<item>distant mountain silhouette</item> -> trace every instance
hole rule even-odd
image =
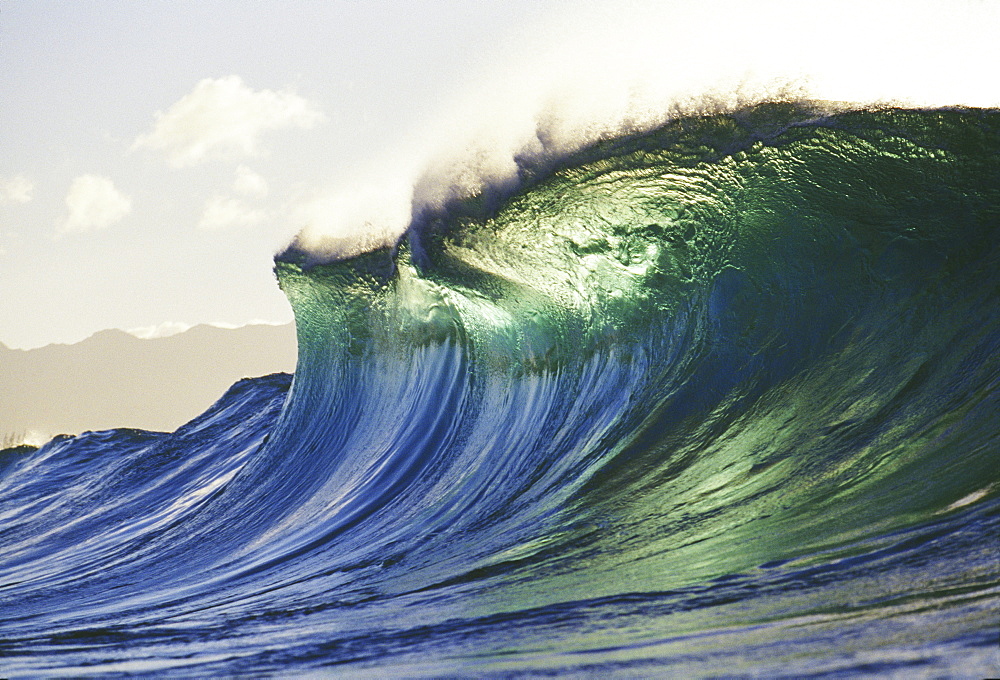
[[[171,431],[203,412],[238,379],[278,372],[293,372],[296,360],[296,345],[294,324],[278,326],[252,325],[230,330],[201,324],[174,336],[144,340],[118,330],[104,330],[73,345],[52,345],[30,350],[11,349],[0,343],[0,447],[18,444],[24,435],[77,434],[84,431],[124,427]]]

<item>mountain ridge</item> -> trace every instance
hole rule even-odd
[[[15,439],[39,442],[57,434],[126,427],[170,432],[207,409],[231,385],[242,378],[295,370],[296,350],[294,323],[277,326],[258,324],[229,329],[202,324],[172,336],[144,339],[119,329],[104,329],[75,344],[52,344],[27,350],[11,348],[0,342],[0,440],[21,443]]]

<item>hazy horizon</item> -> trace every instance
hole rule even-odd
[[[208,322],[192,324],[168,321],[157,325],[125,329],[116,327],[98,329],[83,338],[64,342],[57,341],[31,347],[17,347],[0,340],[0,345],[8,349],[26,352],[53,346],[73,346],[87,341],[100,334],[112,332],[121,333],[140,340],[154,340],[178,336],[201,327],[206,327],[224,330],[238,330],[249,327],[260,326],[294,326],[294,321],[277,322],[260,320],[251,320],[246,323],[238,325],[221,322]]]

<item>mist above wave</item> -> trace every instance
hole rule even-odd
[[[849,107],[1000,106],[1000,90],[994,86],[993,65],[1000,62],[1000,45],[993,37],[1000,24],[1000,7],[976,2],[937,3],[851,2],[832,7],[780,1],[750,4],[723,0],[698,4],[639,2],[574,6],[525,31],[520,39],[495,49],[494,68],[478,77],[480,85],[457,100],[441,102],[439,121],[433,129],[419,131],[419,141],[391,153],[390,161],[371,174],[315,198],[296,215],[303,227],[281,256],[306,263],[334,261],[394,244],[416,218],[472,196],[508,193],[523,178],[526,164],[539,168],[556,164],[581,149],[602,140],[648,131],[680,117],[734,111],[767,101],[822,101],[830,112]]]

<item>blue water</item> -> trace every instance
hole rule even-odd
[[[681,118],[651,131],[607,139],[570,155],[520,156],[520,179],[434,209],[416,210],[408,232],[393,246],[343,261],[323,262],[295,245],[277,257],[275,272],[295,311],[300,346],[297,373],[240,381],[207,412],[173,434],[120,430],[57,438],[41,448],[0,452],[0,674],[11,677],[146,675],[169,677],[269,676],[430,677],[614,676],[755,677],[982,677],[1000,673],[1000,112],[968,109],[823,112],[804,104],[764,104],[731,113]]]

